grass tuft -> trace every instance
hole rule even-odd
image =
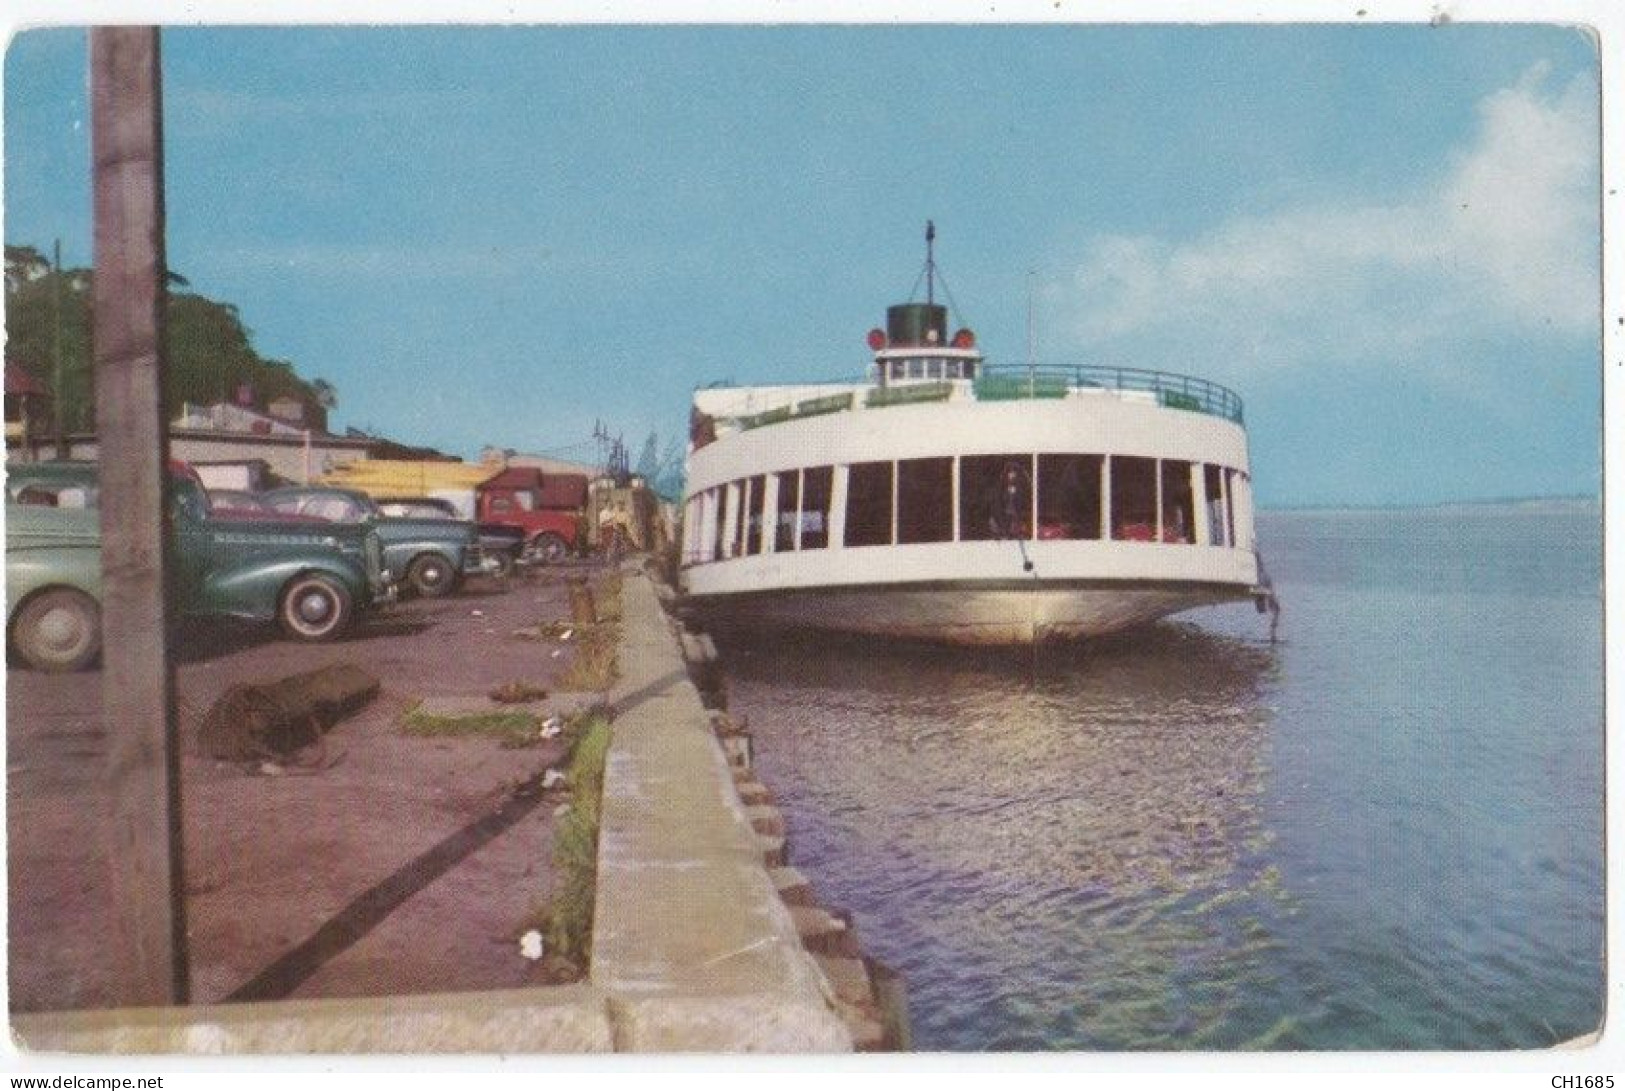
[[[572,793],[570,810],[556,823],[553,852],[553,895],[521,932],[532,926],[541,930],[548,955],[585,969],[590,953],[596,886],[596,864],[605,759],[612,735],[609,719],[596,713],[583,721],[575,738],[566,776]]]
[[[623,615],[621,599],[623,576],[618,572],[612,572],[605,575],[596,585],[595,594],[599,622],[619,623]]]
[[[619,629],[617,625],[601,623],[595,626],[578,626],[572,660],[556,683],[556,688],[565,691],[606,691],[618,677],[617,653],[619,642]]]
[[[452,716],[428,713],[420,705],[408,711],[402,719],[401,726],[406,734],[421,737],[490,737],[498,739],[505,746],[530,746],[539,742],[541,723],[536,714],[524,710],[506,709]]]

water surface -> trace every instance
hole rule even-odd
[[[955,1050],[1236,1048],[1497,1049],[1546,1046],[1596,1028],[1603,1008],[1601,539],[1597,508],[1496,506],[1453,510],[1262,514],[1259,540],[1286,607],[1277,647],[1250,606],[1213,609],[1089,645],[994,653],[822,638],[755,641],[725,647],[734,710],[748,716],[757,737],[758,768],[788,814],[793,858],[827,902],[853,911],[866,948],[906,976],[917,1048]]]

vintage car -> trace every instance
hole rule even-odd
[[[521,528],[498,523],[476,523],[482,556],[495,562],[497,576],[510,576],[524,555],[527,537]],[[395,497],[375,496],[374,500],[381,512],[392,519],[402,517],[435,519],[443,521],[464,521],[455,504],[445,498],[412,496]]]
[[[328,486],[293,486],[266,491],[260,497],[278,512],[319,517],[341,523],[372,525],[377,530],[388,569],[401,573],[402,587],[424,597],[444,595],[456,590],[464,575],[493,572],[497,566],[483,558],[474,524],[467,520],[456,520],[395,517],[384,516],[371,496],[358,490]]]
[[[394,597],[391,578],[383,566],[381,545],[371,528],[288,523],[278,520],[214,519],[205,490],[183,466],[172,471],[169,527],[172,534],[170,590],[178,617],[227,617],[255,621],[277,620],[288,637],[309,641],[327,640],[346,630],[359,611]],[[12,464],[6,478],[7,643],[29,666],[48,671],[78,670],[92,665],[100,652],[101,544],[97,469],[94,463]]]

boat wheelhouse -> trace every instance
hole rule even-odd
[[[1158,371],[1095,367],[996,367],[985,362],[969,329],[948,336],[947,309],[930,298],[934,272],[928,227],[927,301],[889,307],[887,328],[869,333],[873,364],[861,382],[706,388],[695,392],[680,551],[687,605],[713,627],[794,627],[971,644],[1008,644],[1110,633],[1197,606],[1256,599],[1262,609],[1274,599],[1260,582],[1243,405],[1236,393],[1204,379]]]

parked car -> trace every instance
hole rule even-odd
[[[587,504],[588,480],[584,474],[551,473],[532,467],[509,467],[482,483],[476,491],[477,517],[484,523],[499,523],[520,528],[526,535],[528,557],[540,563],[557,563],[582,546],[581,531]]]
[[[363,523],[375,527],[382,545],[385,565],[392,571],[400,572],[404,587],[427,598],[448,594],[458,587],[464,575],[495,571],[496,565],[483,559],[474,524],[470,521],[386,516],[368,494],[357,490],[328,486],[296,486],[271,490],[259,495],[279,513],[314,516],[340,523]]]
[[[173,535],[169,589],[180,616],[276,621],[290,638],[309,641],[329,640],[347,629],[359,611],[393,598],[393,584],[383,564],[381,542],[370,527],[291,525],[273,518],[261,521],[213,519],[208,494],[184,465],[173,469],[169,529]],[[10,465],[6,481],[7,644],[30,666],[47,671],[80,670],[92,664],[100,653],[101,543],[97,466],[92,463],[44,463]]]
[[[475,524],[482,555],[496,563],[496,574],[502,576],[511,574],[525,551],[526,535],[522,528],[501,524],[483,523]],[[384,515],[394,518],[404,517],[464,521],[456,505],[448,499],[437,497],[375,497],[374,501]]]

